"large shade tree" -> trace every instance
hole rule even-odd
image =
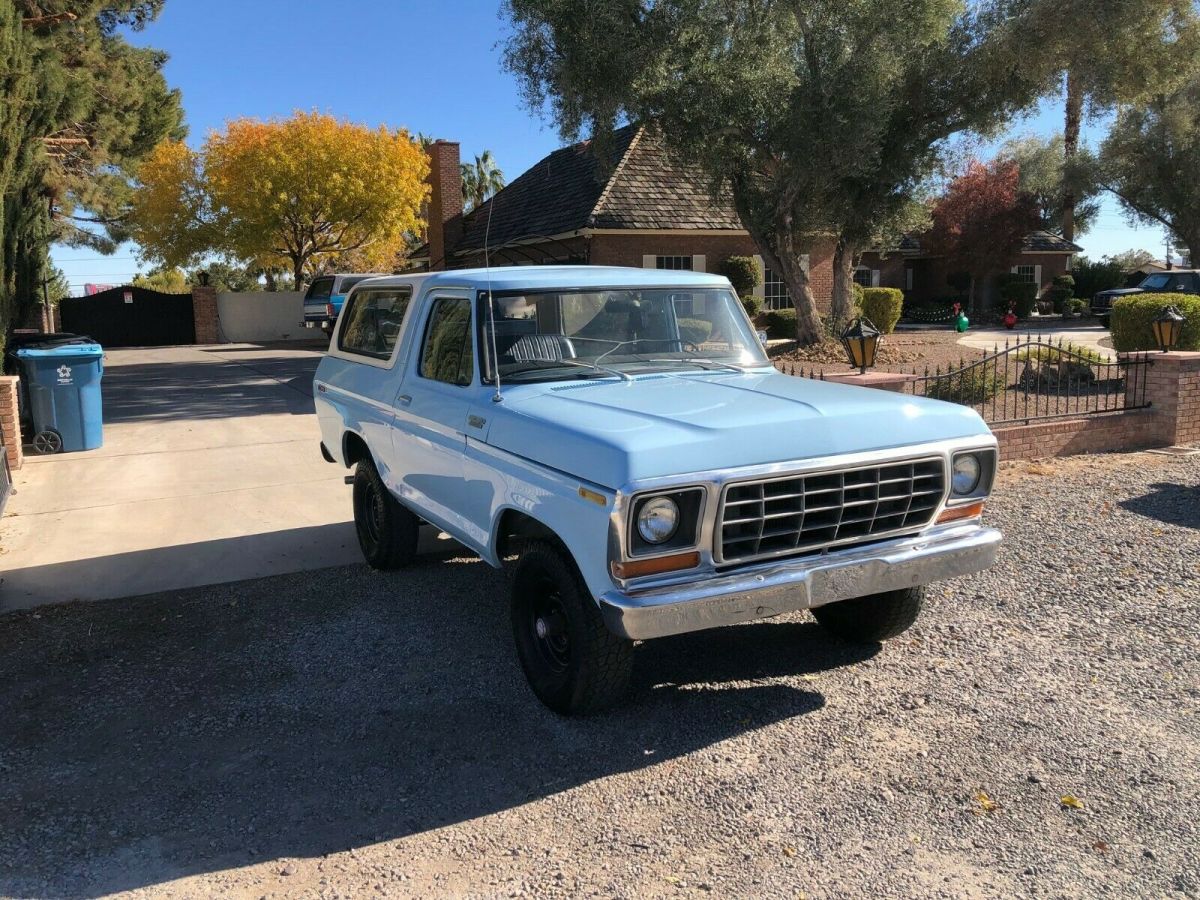
[[[1101,149],[1101,166],[1104,185],[1118,198],[1124,210],[1137,221],[1164,226],[1180,245],[1193,250],[1200,247],[1200,76],[1177,90],[1147,102],[1122,108]]]
[[[403,248],[405,232],[415,231],[427,189],[428,157],[404,130],[371,129],[317,113],[299,113],[283,121],[234,120],[209,137],[198,152],[177,141],[161,144],[138,171],[140,186],[134,195],[130,215],[133,234],[148,258],[169,267],[187,267],[213,253],[251,262],[264,268],[286,261],[297,286],[329,259],[351,257],[363,268],[390,271]]]
[[[614,124],[625,118],[658,123],[671,151],[703,167],[715,195],[730,199],[770,268],[782,275],[797,309],[797,339],[806,344],[821,339],[822,325],[802,258],[823,241],[838,245],[838,311],[847,306],[854,258],[864,247],[910,223],[913,201],[923,180],[936,168],[941,141],[965,129],[990,130],[1038,95],[1048,76],[1041,52],[1016,65],[1031,44],[1059,37],[1029,34],[1025,19],[1036,0],[911,0],[899,14],[894,0],[566,0],[507,0],[505,10],[513,29],[506,46],[506,65],[519,77],[531,106],[548,109],[566,138],[591,129],[601,147]]]
[[[1051,94],[1062,98],[1064,106],[1063,158],[1064,170],[1061,229],[1064,237],[1073,241],[1078,227],[1076,205],[1082,198],[1077,189],[1081,179],[1086,182],[1087,159],[1080,156],[1081,125],[1086,114],[1105,114],[1118,104],[1136,102],[1177,86],[1196,65],[1200,34],[1200,21],[1195,0],[1038,0],[1031,16],[1031,34],[1061,34],[1068,39],[1051,43]],[[1040,52],[1036,44],[1025,57]]]
[[[27,319],[49,280],[48,249],[54,241],[109,252],[127,235],[121,212],[130,196],[132,171],[160,140],[183,135],[179,93],[168,88],[161,72],[166,56],[153,49],[132,47],[120,34],[123,29],[140,30],[158,14],[164,0],[60,0],[52,5],[25,0],[0,0],[0,221],[0,340],[8,328]]]
[[[1055,135],[1047,138],[1030,136],[1009,140],[1002,147],[998,156],[1015,162],[1018,168],[1020,190],[1034,198],[1037,204],[1040,228],[1054,232],[1061,229],[1065,213],[1064,199],[1068,194],[1071,198],[1075,235],[1087,232],[1096,221],[1101,207],[1099,199],[1102,189],[1097,180],[1094,157],[1090,154],[1076,154],[1076,161],[1071,165],[1067,165],[1063,136]]]

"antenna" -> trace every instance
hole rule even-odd
[[[494,194],[488,204],[488,216],[485,231],[485,241],[484,248],[487,283],[487,298],[488,320],[490,336],[489,341],[492,361],[494,368],[495,390],[492,400],[496,404],[502,401],[501,391],[500,368],[497,350],[494,313],[494,302],[490,271],[490,229],[493,209],[497,198]]]

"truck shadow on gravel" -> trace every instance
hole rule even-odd
[[[59,606],[0,618],[0,836],[0,894],[90,897],[285,857],[312,857],[398,838],[520,806],[611,775],[644,769],[712,747],[727,738],[819,710],[825,698],[779,679],[855,664],[878,651],[833,643],[808,621],[765,622],[651,642],[639,648],[633,695],[625,708],[588,719],[561,719],[538,705],[518,671],[508,625],[505,578],[476,560],[429,561],[391,576],[348,567],[132,599]],[[701,752],[688,765],[710,765]]]
[[[1158,483],[1150,486],[1150,492],[1140,496],[1121,501],[1119,505],[1127,511],[1168,524],[1196,529],[1200,529],[1200,487],[1171,483]]]

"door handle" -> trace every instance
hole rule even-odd
[[[397,397],[397,402],[399,405],[406,406],[410,404],[412,400],[411,395],[403,394]]]

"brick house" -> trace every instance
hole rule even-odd
[[[886,252],[874,251],[864,253],[855,272],[855,280],[865,286],[882,286],[899,288],[905,292],[906,299],[924,301],[951,296],[956,292],[947,282],[947,277],[962,269],[953,260],[923,252],[919,235],[905,237],[898,248]],[[1051,285],[1054,277],[1068,272],[1074,254],[1083,250],[1079,246],[1047,231],[1035,231],[1026,237],[1023,248],[1010,267],[1010,272],[1021,279],[1039,285],[1039,295]],[[994,284],[987,278],[980,295],[984,306],[996,302]]]
[[[553,151],[476,209],[464,214],[457,142],[437,141],[428,147],[431,160],[428,241],[409,260],[421,269],[447,269],[483,266],[486,246],[491,265],[586,264],[714,271],[730,256],[755,257],[763,277],[755,293],[767,308],[791,308],[791,299],[782,280],[765,266],[750,235],[742,226],[730,202],[713,202],[703,172],[671,157],[655,130],[631,124],[616,131],[602,160],[589,140]],[[909,237],[895,251],[865,253],[855,278],[863,284],[899,287],[915,299],[931,299],[952,293],[944,278],[957,269],[945,260],[922,253],[918,237]],[[1071,255],[1081,249],[1045,231],[1031,234],[1012,271],[1045,287],[1069,266]],[[828,312],[833,286],[833,241],[823,241],[801,260],[807,266],[818,308]]]
[[[428,243],[416,251],[409,261],[421,268],[449,269],[484,265],[486,239],[491,265],[586,264],[715,271],[728,256],[756,257],[764,277],[755,293],[771,307],[790,308],[791,302],[783,282],[764,266],[752,240],[729,203],[713,204],[701,171],[671,159],[653,130],[631,125],[617,130],[603,162],[588,141],[556,150],[518,177],[483,205],[463,215],[458,143],[438,141],[429,146],[431,161]],[[806,258],[818,305],[827,310],[832,292],[832,245],[831,241]]]

